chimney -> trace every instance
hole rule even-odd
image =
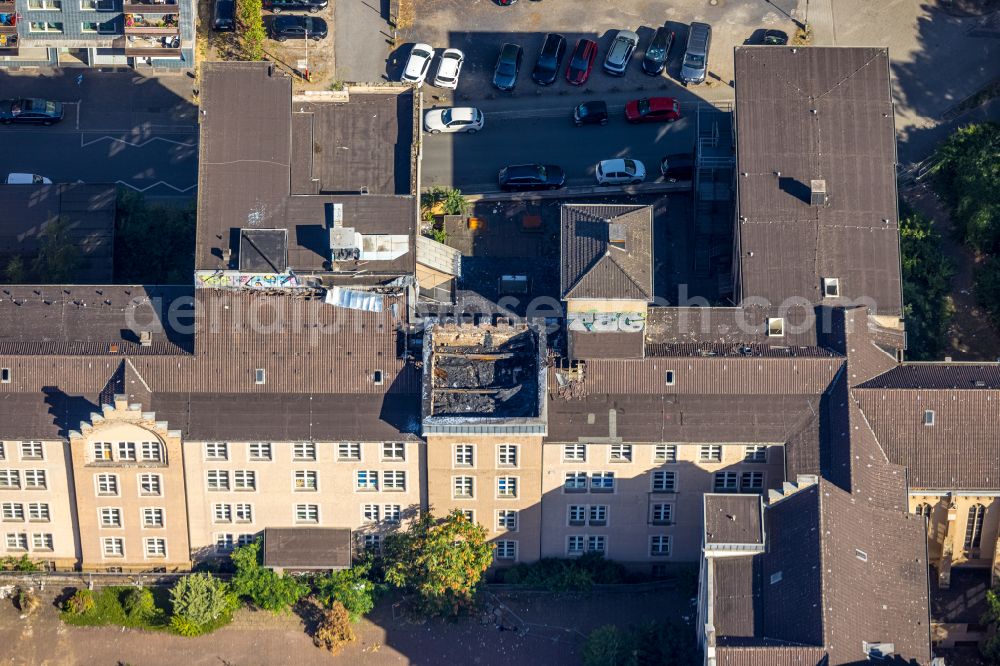
[[[142,330],[140,333],[140,345],[143,347],[150,347],[152,343],[152,332],[148,330]]]
[[[626,243],[626,230],[624,225],[619,223],[609,223],[609,245],[625,252],[627,248]]]
[[[812,206],[823,206],[827,204],[827,189],[825,180],[811,180],[811,184],[810,188],[811,194],[811,198],[810,202]]]

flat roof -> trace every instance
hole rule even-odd
[[[349,568],[352,563],[351,532],[350,528],[304,527],[293,528],[264,528],[263,566],[270,568],[293,569],[338,569]]]
[[[706,494],[704,498],[705,524],[705,545],[754,546],[763,546],[764,536],[762,522],[762,506],[761,497],[756,494],[735,495],[731,494]]]

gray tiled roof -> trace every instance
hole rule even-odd
[[[706,494],[705,499],[705,540],[707,544],[752,544],[757,545],[765,543],[762,529],[762,512],[761,497],[756,494],[733,495],[729,494]]]
[[[652,272],[652,206],[565,204],[561,210],[561,253],[560,294],[562,298],[625,299],[651,301],[653,297]],[[613,247],[609,241],[612,224],[621,225],[626,235],[625,248]]]

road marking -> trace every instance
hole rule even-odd
[[[81,148],[94,144],[106,139],[113,142],[119,142],[134,147],[143,147],[156,141],[160,141],[185,147],[193,147],[197,146],[197,142],[183,142],[156,136],[144,140],[140,142],[136,142],[107,135],[103,135],[95,139],[89,140],[85,140],[84,135],[87,132],[81,132]]]
[[[122,180],[117,180],[117,182],[138,192],[143,193],[153,188],[161,185],[169,188],[179,193],[185,193],[197,187],[197,183],[185,188],[179,188],[164,181],[159,181],[143,188],[138,187]]]

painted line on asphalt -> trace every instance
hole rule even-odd
[[[177,141],[157,136],[146,139],[140,142],[136,142],[108,135],[103,135],[95,139],[89,140],[85,140],[84,135],[87,132],[81,132],[81,148],[94,144],[106,139],[110,141],[122,143],[132,147],[143,147],[156,141],[160,141],[171,144],[187,147],[193,147],[197,146],[197,142],[189,142]]]
[[[155,183],[145,187],[141,188],[121,180],[117,180],[116,182],[132,189],[140,193],[144,193],[153,188],[161,185],[169,188],[179,193],[185,193],[197,187],[197,183],[185,188],[179,188],[164,181],[158,181]]]

